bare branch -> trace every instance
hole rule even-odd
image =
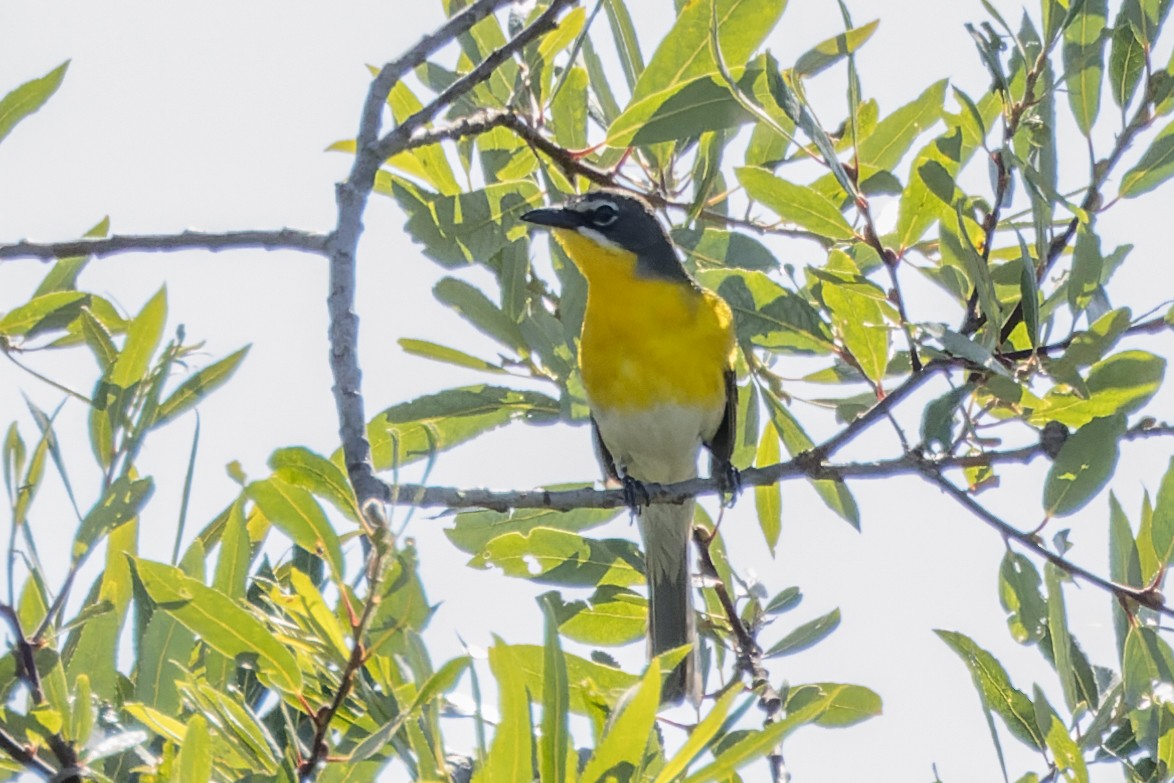
[[[187,230],[177,234],[137,235],[117,235],[103,238],[83,239],[51,243],[38,243],[25,240],[0,246],[0,260],[32,258],[48,261],[58,258],[86,256],[102,257],[129,252],[171,252],[187,250],[202,250],[217,251],[234,249],[257,248],[268,250],[290,250],[320,254],[324,252],[327,236],[318,233],[287,228],[271,231],[237,231],[214,233]]]
[[[330,320],[331,368],[335,383],[333,391],[337,407],[346,468],[360,504],[380,496],[381,482],[375,477],[370,461],[370,446],[366,436],[365,408],[361,394],[361,373],[358,361],[358,318],[354,311],[356,250],[362,229],[362,217],[378,168],[384,160],[404,148],[413,135],[453,101],[490,76],[497,66],[534,38],[556,27],[557,14],[577,0],[555,0],[534,22],[428,104],[378,141],[383,106],[394,83],[427,56],[503,4],[504,0],[485,0],[474,4],[418,44],[402,58],[385,66],[372,82],[363,109],[353,166],[347,181],[337,186],[338,221],[326,245],[330,262],[330,290],[328,301]]]
[[[740,475],[743,487],[772,485],[783,481],[805,478],[844,481],[850,479],[879,479],[916,474],[927,468],[938,471],[961,468],[1007,464],[1025,464],[1048,453],[1043,445],[1039,443],[1019,448],[968,455],[928,456],[915,452],[887,460],[830,464],[817,461],[819,449],[801,454],[790,460],[769,466],[745,469]],[[540,508],[563,511],[579,508],[619,508],[625,505],[623,489],[593,489],[498,491],[486,489],[466,489],[408,484],[391,485],[380,482],[379,499],[388,504],[431,508],[499,510]],[[680,503],[691,497],[719,494],[721,490],[717,479],[699,478],[667,485],[645,484],[650,503]],[[1144,423],[1127,430],[1123,440],[1129,441],[1153,437],[1174,436],[1174,425]]]

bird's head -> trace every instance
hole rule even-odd
[[[533,210],[521,215],[522,220],[552,229],[560,243],[579,267],[590,277],[590,269],[597,262],[609,257],[625,258],[634,261],[634,272],[639,276],[689,280],[688,276],[681,264],[664,229],[647,202],[635,196],[608,190],[598,190],[571,199],[560,206]]]

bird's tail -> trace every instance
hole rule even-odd
[[[686,698],[695,705],[700,704],[702,692],[694,614],[692,604],[692,588],[688,552],[695,502],[690,500],[682,504],[653,504],[643,509],[638,520],[646,555],[646,569],[649,588],[649,651],[652,656],[689,644],[693,648],[667,679],[662,692],[662,702],[679,703]]]

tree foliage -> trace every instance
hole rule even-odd
[[[860,476],[916,474],[1008,540],[997,581],[1011,636],[1047,661],[1062,701],[1011,672],[979,641],[951,628],[936,632],[972,676],[996,747],[1015,742],[1039,753],[1036,770],[1003,770],[1008,778],[1088,780],[1092,764],[1117,764],[1130,782],[1174,776],[1174,655],[1158,620],[1173,615],[1160,590],[1174,551],[1174,464],[1137,514],[1108,496],[1109,572],[1073,564],[1067,534],[1048,525],[1085,507],[1112,482],[1123,443],[1173,434],[1156,400],[1167,365],[1149,339],[1174,324],[1171,313],[1136,313],[1109,293],[1132,248],[1102,246],[1098,221],[1174,177],[1174,74],[1152,58],[1171,4],[1162,0],[1045,0],[1012,27],[988,4],[989,21],[969,29],[989,80],[977,85],[927,84],[905,106],[879,107],[855,61],[879,22],[858,23],[842,2],[843,30],[787,62],[763,46],[786,11],[786,0],[686,0],[652,51],[642,50],[624,2],[543,0],[531,5],[443,0],[449,22],[374,75],[358,136],[332,147],[355,158],[333,231],[115,237],[104,220],[82,242],[0,245],[0,256],[54,259],[30,300],[0,315],[0,349],[37,379],[36,354],[53,351],[96,363],[89,390],[61,389],[63,404],[86,406],[88,433],[59,432],[55,412],[33,406],[3,434],[3,469],[10,509],[3,616],[9,654],[0,659],[0,770],[63,780],[373,780],[391,764],[422,781],[735,781],[752,761],[780,778],[786,737],[801,726],[846,727],[881,714],[881,698],[865,684],[784,682],[772,659],[805,653],[839,627],[840,611],[788,624],[801,590],[745,591],[713,520],[697,511],[709,700],[685,737],[657,724],[661,675],[675,664],[672,653],[625,672],[605,650],[643,638],[642,556],[632,541],[590,535],[620,511],[621,494],[582,487],[495,493],[403,485],[381,479],[513,422],[587,421],[576,356],[586,283],[557,246],[532,240],[518,216],[534,206],[602,185],[643,194],[664,216],[691,272],[733,307],[740,349],[739,464],[767,547],[779,544],[784,482],[807,479],[830,509],[854,527],[873,510],[856,505],[850,483]],[[332,358],[342,439],[336,454],[277,447],[267,476],[248,482],[193,534],[180,511],[171,563],[139,556],[139,529],[155,485],[137,464],[146,440],[230,382],[248,347],[190,371],[195,342],[169,330],[166,289],[131,314],[77,282],[85,266],[117,251],[260,245],[316,252],[331,259]],[[494,358],[404,333],[403,350],[469,371],[470,383],[364,415],[355,357],[354,260],[367,194],[392,199],[421,252],[442,270],[433,295],[498,346]],[[423,634],[432,612],[415,550],[386,529],[384,502],[450,507],[449,540],[478,566],[549,588],[529,610],[546,628],[541,647],[495,642],[485,665],[469,655],[433,661]],[[1069,629],[1064,596],[1077,580],[1112,594],[1117,659],[1093,662]],[[1051,459],[1034,530],[1000,518],[979,501],[1014,464]],[[29,523],[52,470],[77,514],[64,584],[46,581],[43,532]],[[0,140],[48,101],[67,74],[65,64],[0,99]],[[464,679],[475,693],[475,748],[453,747],[446,738],[447,695]],[[793,389],[817,386],[840,429],[817,443],[792,404]],[[837,453],[869,428],[891,426],[896,450],[871,464],[836,461]],[[838,115],[820,120],[807,97],[836,72],[847,86]],[[914,277],[930,282],[947,306],[930,309],[904,295]],[[650,489],[653,501],[714,492],[713,481]],[[779,261],[793,244],[817,249],[820,260],[800,268]],[[67,474],[63,453],[90,451],[93,469],[84,477]],[[1061,158],[1061,133],[1080,134],[1088,157]],[[922,404],[919,431],[905,432],[893,412]],[[105,558],[93,585],[73,584],[88,559]],[[100,488],[88,509],[73,494],[80,481]],[[481,692],[496,692],[498,720],[488,722]],[[491,275],[492,286],[469,283],[470,266]],[[782,362],[806,369],[798,382],[780,374]],[[134,649],[118,649],[130,625]]]

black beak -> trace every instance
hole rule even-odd
[[[520,219],[537,225],[555,228],[573,229],[582,225],[582,215],[576,211],[564,208],[543,208],[530,211],[522,215]]]

